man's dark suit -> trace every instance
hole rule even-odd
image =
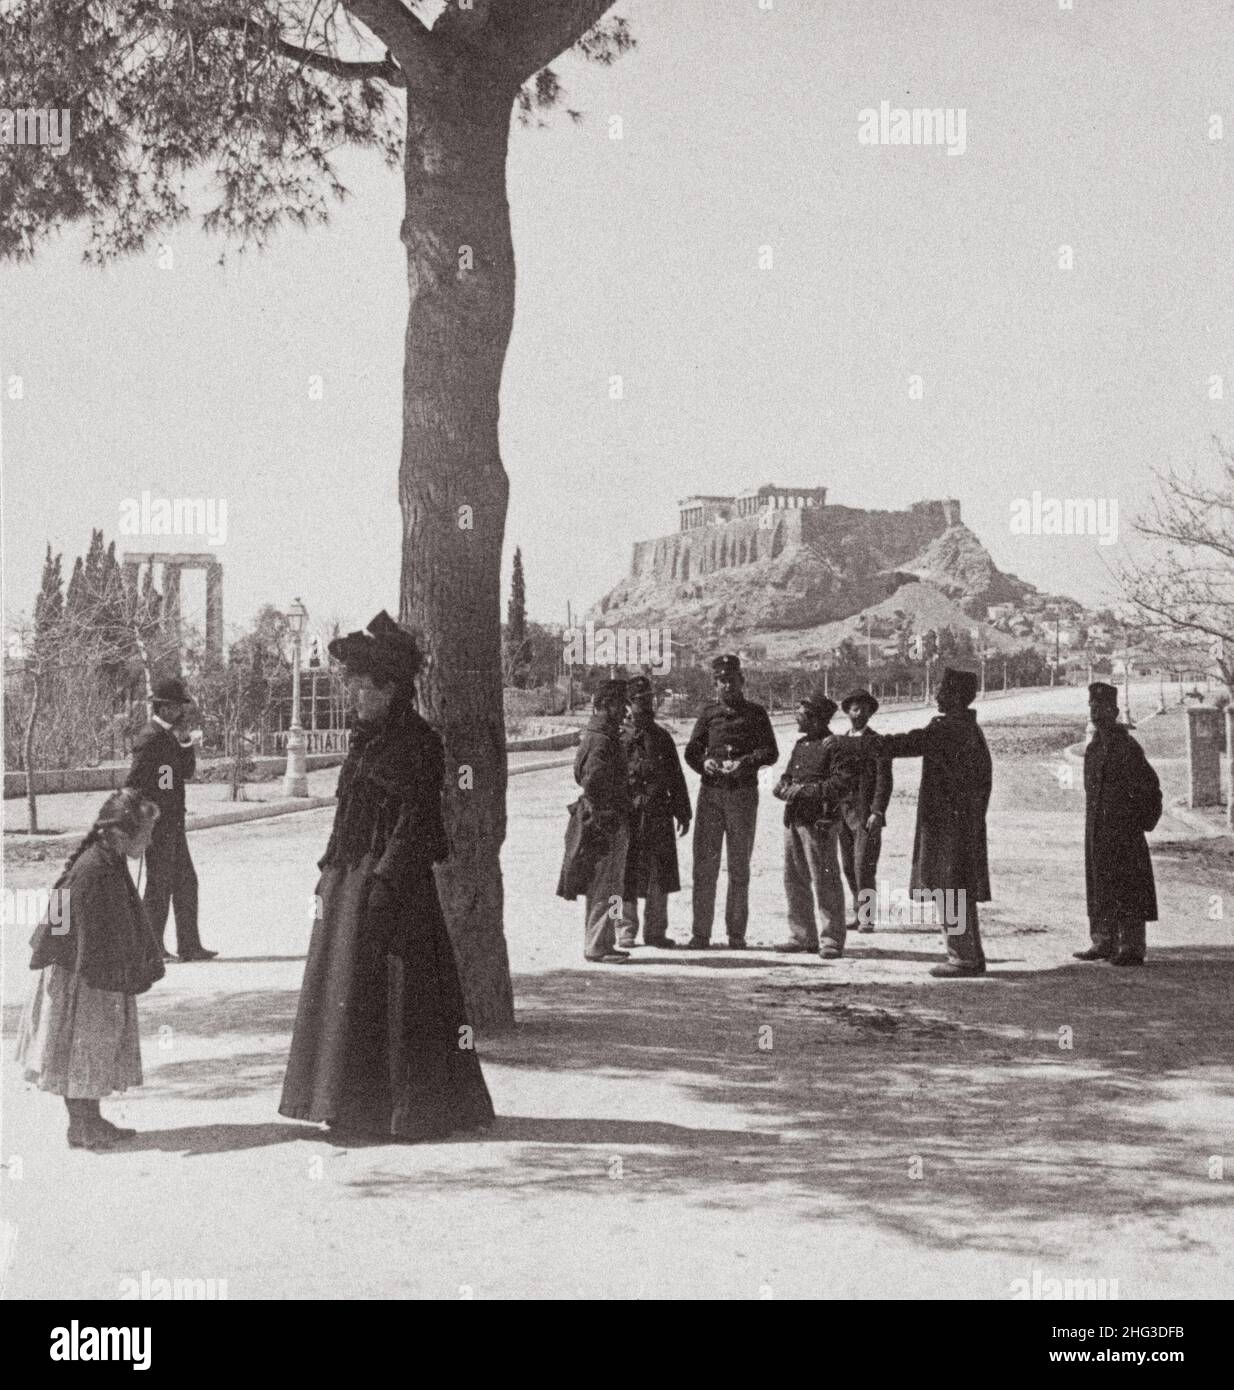
[[[198,931],[198,884],[185,833],[185,784],[195,773],[195,750],[191,744],[182,745],[172,730],[153,719],[144,726],[133,746],[132,764],[125,785],[139,789],[145,797],[157,804],[160,812],[146,856],[146,884],[142,900],[157,940],[163,944],[169,907],[174,907],[178,955],[192,955],[202,949]]]

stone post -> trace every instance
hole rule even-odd
[[[206,624],[205,641],[207,654],[214,659],[221,662],[223,655],[223,571],[221,563],[215,563],[206,566]]]
[[[1228,824],[1234,829],[1234,702],[1225,706],[1226,763],[1228,778],[1228,809],[1227,814]]]
[[[1220,805],[1222,801],[1221,772],[1221,712],[1212,707],[1200,705],[1187,708],[1188,804],[1194,808]]]
[[[174,647],[176,658],[176,666],[178,670],[182,636],[181,580],[181,569],[178,563],[165,562],[163,568],[163,628]]]

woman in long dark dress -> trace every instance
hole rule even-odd
[[[326,1122],[339,1131],[412,1140],[436,1138],[489,1123],[494,1111],[471,1040],[457,971],[432,868],[449,854],[442,816],[444,757],[441,739],[414,709],[414,679],[422,660],[413,637],[382,612],[363,632],[332,641],[329,652],[343,663],[360,712],[338,785],[338,806],[317,889],[317,908],[279,1110],[290,1118]]]

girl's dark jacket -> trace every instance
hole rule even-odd
[[[134,995],[143,993],[165,974],[161,951],[149,923],[140,896],[128,872],[124,854],[114,852],[102,839],[90,843],[55,884],[60,896],[60,923],[52,922],[48,913],[31,938],[31,969],[42,969],[55,964],[76,972],[90,988]]]
[[[1154,829],[1163,809],[1159,780],[1141,748],[1123,725],[1116,724],[1106,733],[1097,733],[1084,752],[1084,781],[1086,797],[1085,855],[1087,912],[1090,918],[1117,917],[1130,922],[1158,920],[1154,875],[1144,832]]]
[[[873,752],[882,758],[922,757],[922,765],[910,885],[911,889],[932,892],[940,890],[964,890],[972,901],[985,902],[991,899],[987,852],[986,815],[992,789],[992,759],[973,709],[938,714],[927,726],[901,734],[881,736]]]

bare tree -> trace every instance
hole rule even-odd
[[[1234,451],[1214,436],[1215,466],[1205,470],[1196,465],[1185,473],[1175,469],[1156,474],[1154,494],[1134,529],[1150,543],[1147,556],[1125,561],[1116,573],[1127,598],[1136,608],[1146,633],[1170,636],[1195,651],[1207,644],[1208,661],[1215,666],[1228,690],[1234,693]]]

